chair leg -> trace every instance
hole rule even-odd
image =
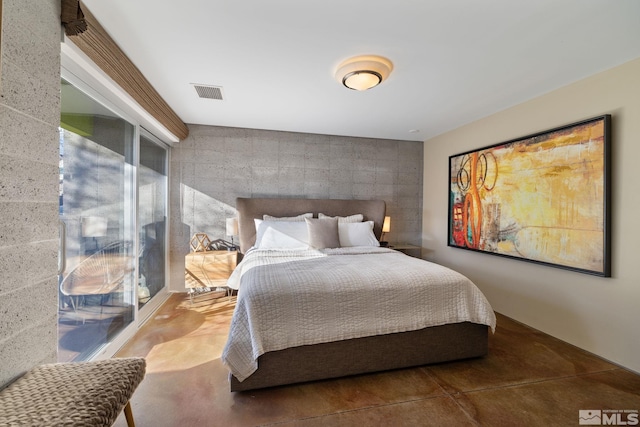
[[[128,427],[135,427],[135,423],[133,417],[130,401],[128,401],[124,409],[124,412]]]

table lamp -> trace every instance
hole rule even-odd
[[[390,216],[385,216],[382,228],[382,232],[381,237],[380,246],[384,247],[388,247],[388,242],[383,240],[386,233],[390,232],[390,227],[391,229],[390,223],[391,221]]]
[[[107,234],[108,223],[108,219],[104,217],[93,216],[81,217],[81,233],[82,237],[87,238],[92,238],[95,247],[93,251],[98,251],[98,244],[97,237],[105,237]]]
[[[238,235],[238,222],[237,218],[233,217],[234,218],[227,218],[226,221],[226,235],[231,237],[231,247],[229,247],[229,250],[236,250],[237,248],[234,243],[234,236]]]

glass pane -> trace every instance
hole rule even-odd
[[[167,183],[166,168],[167,151],[143,135],[140,140],[139,195],[139,228],[140,248],[138,297],[140,308],[157,294],[165,285],[165,254],[166,196]]]
[[[135,127],[63,80],[61,96],[60,163],[60,218],[64,226],[62,246],[64,253],[63,271],[59,278],[58,361],[88,360],[135,320],[135,271],[134,196],[135,170],[132,162]]]

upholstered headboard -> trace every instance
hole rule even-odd
[[[238,211],[240,250],[243,254],[255,243],[256,233],[254,219],[262,219],[264,214],[280,217],[289,216],[294,216],[305,213],[312,212],[316,218],[319,212],[331,216],[346,216],[356,214],[363,214],[365,221],[374,221],[374,234],[380,239],[386,208],[385,202],[381,200],[354,200],[320,199],[278,198],[236,198],[236,207]]]

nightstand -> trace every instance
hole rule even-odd
[[[420,246],[410,244],[400,243],[395,243],[397,244],[392,244],[388,246],[388,248],[402,252],[406,254],[414,257],[421,258],[422,247]]]
[[[238,254],[237,251],[216,250],[218,251],[209,251],[191,252],[185,256],[185,287],[189,289],[189,293],[192,303],[194,294],[210,291],[220,287],[226,288],[226,296],[231,296],[231,289],[227,287],[227,280],[236,267]]]

